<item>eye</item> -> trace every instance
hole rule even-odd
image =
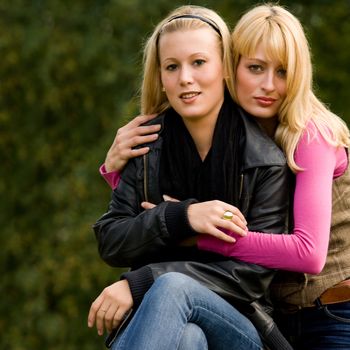
[[[197,59],[194,61],[194,65],[196,66],[200,66],[204,64],[205,62],[205,60],[201,59]]]
[[[174,71],[176,70],[178,66],[175,64],[170,64],[166,66],[165,69],[169,71]]]
[[[263,71],[264,69],[262,65],[256,64],[252,64],[248,66],[248,69],[253,73],[259,73]]]
[[[277,75],[282,78],[285,79],[287,75],[287,73],[286,69],[282,68],[279,68],[277,71]]]

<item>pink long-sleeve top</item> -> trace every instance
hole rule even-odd
[[[330,232],[332,204],[332,180],[342,175],[348,166],[347,154],[344,148],[329,145],[314,126],[310,122],[309,133],[305,132],[300,141],[295,153],[295,160],[298,166],[304,170],[296,174],[296,182],[293,211],[294,219],[294,231],[289,234],[279,234],[252,232],[249,231],[247,236],[243,237],[235,235],[236,243],[228,243],[208,235],[199,235],[198,244],[199,249],[211,251],[247,262],[258,264],[266,267],[313,274],[320,273],[326,261]],[[100,173],[114,190],[118,185],[121,174],[115,172],[109,173],[101,166]]]
[[[316,274],[321,271],[326,261],[330,232],[332,205],[332,185],[333,179],[342,175],[348,166],[347,154],[344,148],[331,146],[323,138],[314,125],[310,123],[309,128],[309,137],[306,131],[302,137],[295,153],[295,160],[298,166],[305,170],[296,174],[296,182],[293,211],[294,219],[294,231],[290,234],[275,234],[250,232],[244,237],[236,237],[237,241],[233,244],[224,242],[208,235],[199,235],[198,244],[200,249],[212,251],[244,261],[261,265],[266,267],[306,273]]]

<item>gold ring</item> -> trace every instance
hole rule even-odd
[[[232,220],[234,214],[230,211],[225,211],[222,217],[222,219],[227,220]]]

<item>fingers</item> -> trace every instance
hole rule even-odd
[[[110,305],[107,306],[103,304],[101,308],[97,311],[96,318],[96,326],[98,335],[103,335],[104,331],[104,327],[105,317],[110,308],[110,307]],[[112,307],[111,307],[112,310],[114,308]]]
[[[101,293],[99,297],[92,303],[89,313],[88,318],[88,327],[92,328],[96,322],[96,327],[99,335],[102,335],[104,330],[103,326],[105,314],[108,310],[111,304],[107,304],[103,295],[103,293]]]
[[[121,280],[105,288],[96,300],[92,303],[88,317],[88,326],[91,328],[96,324],[97,331],[100,336],[104,333],[104,328],[110,332],[113,328],[117,327],[124,318],[124,315],[132,309],[133,305],[133,301],[130,289],[127,280]]]
[[[158,115],[156,114],[152,114],[148,115],[140,115],[136,117],[127,124],[126,123],[126,127],[128,127],[132,128],[137,127],[153,119]]]
[[[145,119],[137,119],[145,116],[139,116],[141,117],[137,117],[127,124],[119,129],[117,133],[117,137],[122,140],[128,138],[126,137],[131,137],[143,135],[152,134],[157,132],[160,130],[161,126],[160,124],[150,125],[140,125],[143,124],[138,121],[142,120],[143,121]]]
[[[120,326],[121,324],[126,318],[131,310],[132,309],[128,310],[124,308],[120,307],[114,315],[113,318],[110,323],[110,328],[107,328],[108,332],[110,332],[114,329]]]
[[[122,171],[130,158],[144,155],[149,151],[149,147],[143,147],[139,149],[135,149],[136,146],[153,142],[158,139],[158,132],[162,126],[158,124],[156,125],[139,126],[143,123],[155,117],[155,114],[150,116],[140,116],[135,118],[123,127],[118,130],[112,145],[107,153],[105,161],[105,167],[107,172],[118,171]]]
[[[94,326],[96,319],[97,313],[101,306],[103,301],[103,298],[101,294],[92,304],[89,311],[88,318],[88,327],[92,328]]]
[[[165,194],[163,196],[164,201],[166,201],[179,202],[179,200],[169,196]]]
[[[246,220],[244,218],[244,222],[242,221],[241,216],[239,216],[235,214],[233,214],[232,219],[228,220],[222,217],[220,221],[217,225],[218,226],[225,229],[236,233],[242,236],[246,236],[247,232]]]
[[[96,322],[96,327],[98,335],[103,335],[104,331],[104,327],[109,333],[113,329],[119,326],[119,324],[124,320],[125,314],[129,312],[130,307],[126,305],[120,305],[112,303],[110,304],[105,300],[102,304],[96,300],[91,306],[88,318],[88,327],[92,328]]]
[[[129,158],[141,156],[147,153],[148,153],[150,148],[148,147],[141,147],[143,148],[134,149],[130,149],[130,154]]]
[[[155,207],[156,205],[152,203],[148,202],[142,202],[141,205],[141,207],[147,210],[147,209],[151,209]],[[179,202],[180,201],[167,195],[163,195],[164,202],[165,201]]]
[[[247,222],[244,216],[240,211],[239,209],[233,206],[231,206],[231,210],[230,210],[234,215],[235,216],[239,218],[241,222],[245,225],[247,225]]]
[[[236,242],[236,239],[233,237],[223,232],[217,228],[215,227],[210,227],[207,233],[212,236],[229,243],[233,243]]]
[[[188,208],[187,214],[189,222],[194,231],[204,234],[209,234],[222,240],[229,242],[235,242],[234,238],[222,231],[222,229],[232,232],[239,234],[237,235],[245,236],[247,232],[246,220],[239,210],[235,207],[219,200],[214,200],[205,202],[191,204]],[[232,215],[231,219],[224,218],[224,214],[226,211],[230,211]]]
[[[154,133],[145,135],[141,135],[141,130],[136,129],[132,131],[131,130],[130,135],[124,135],[125,140],[121,139],[119,142],[119,147],[123,146],[128,148],[132,148],[142,144],[150,143],[154,141],[158,138],[158,133]],[[136,134],[137,135],[132,135],[132,134]]]
[[[154,208],[156,205],[152,203],[148,202],[142,202],[141,205],[141,207],[145,209],[145,210]]]
[[[248,230],[247,228],[243,228],[235,224],[234,222],[226,220],[223,219],[217,226],[228,231],[233,232],[243,237],[247,235]]]
[[[120,323],[123,316],[120,311],[121,308],[119,306],[119,308],[115,305],[111,305],[107,311],[104,316],[104,322],[106,330],[110,333],[112,330],[112,329],[117,327]]]
[[[118,132],[111,148],[109,149],[113,152],[130,151],[135,147],[142,144],[150,143],[156,140],[158,137],[157,128],[155,131],[151,131],[147,132],[147,136],[143,134],[143,127],[139,127],[133,129],[126,132],[121,132],[119,129]],[[130,153],[128,154],[124,154],[124,156],[135,156]]]
[[[118,306],[115,304],[111,304],[107,307],[104,303],[97,312],[96,317],[96,327],[98,335],[103,335],[104,331],[104,327],[109,334],[113,329],[118,327],[123,320],[128,310],[122,306]]]
[[[217,214],[221,215],[221,222],[217,224],[219,225],[218,226],[234,232],[240,235],[244,236],[246,235],[247,227],[247,222],[245,218],[238,208],[235,207],[219,201],[222,207],[225,208],[224,210],[220,209],[218,210],[222,210]],[[231,214],[231,219],[227,217],[226,213]]]

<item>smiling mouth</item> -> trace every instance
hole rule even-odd
[[[180,95],[180,98],[183,99],[189,99],[197,96],[201,93],[199,92],[187,92],[189,93],[184,93]]]

